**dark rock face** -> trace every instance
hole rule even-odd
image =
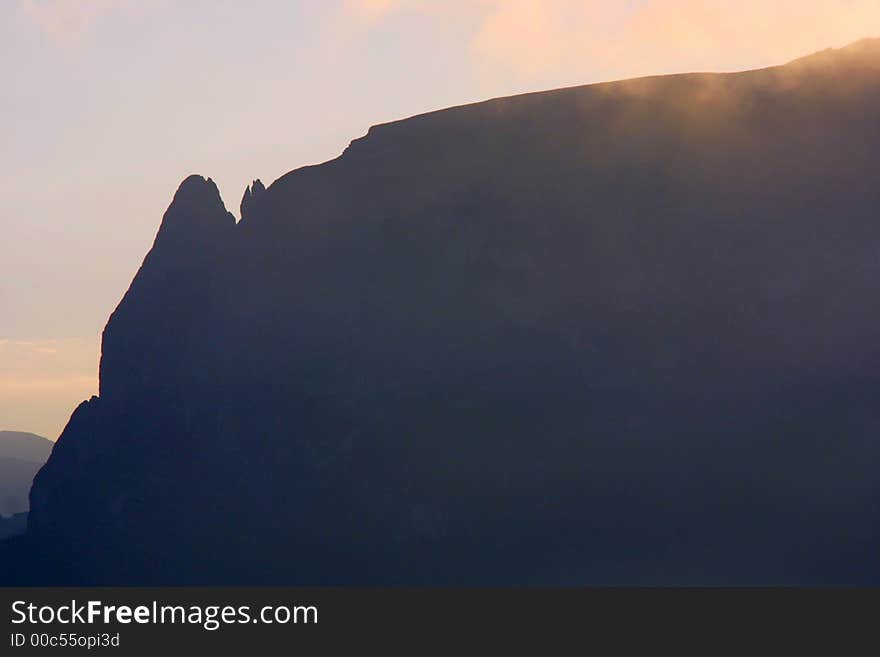
[[[880,44],[870,40],[772,69],[737,74],[669,76],[545,92],[455,108],[373,128],[335,161],[290,172],[256,197],[257,182],[242,200],[242,222],[235,226],[211,182],[192,176],[178,190],[150,254],[104,332],[100,396],[79,406],[33,488],[28,536],[4,549],[52,582],[121,583],[431,584],[880,583],[879,405],[880,308],[877,304],[880,184]]]
[[[213,180],[191,175],[180,186],[163,218],[154,245],[123,299],[108,321],[103,337],[100,373],[100,399],[113,403],[142,398],[173,405],[182,397],[192,374],[190,364],[183,356],[193,350],[193,344],[206,339],[199,333],[201,320],[215,302],[217,260],[228,253],[236,221],[225,208]]]

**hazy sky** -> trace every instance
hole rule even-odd
[[[191,172],[213,177],[234,214],[246,183],[258,176],[267,184],[292,168],[332,158],[373,124],[437,108],[520,92],[638,75],[693,70],[734,70],[780,63],[817,50],[880,34],[880,2],[874,0],[177,0],[0,0],[0,69],[4,86],[0,102],[0,429],[30,430],[55,439],[76,403],[96,392],[100,332],[151,244],[160,219],[179,182]]]

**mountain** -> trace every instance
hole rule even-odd
[[[46,461],[52,449],[53,444],[50,440],[32,433],[11,431],[0,431],[0,459],[11,459],[42,464]]]
[[[880,279],[880,40],[868,40],[777,67],[732,74],[690,74],[637,79],[497,99],[376,126],[333,161],[292,171],[265,188],[256,182],[245,191],[237,224],[210,178],[190,175],[176,192],[148,256],[104,330],[99,395],[79,405],[33,485],[27,535],[2,545],[5,578],[29,583],[142,584],[880,584],[880,432],[880,305],[874,303]]]
[[[54,444],[47,439],[30,433],[7,431],[0,431],[0,515],[11,516],[28,510],[28,496],[32,481],[37,472],[47,460]]]
[[[26,533],[27,523],[27,512],[16,512],[8,517],[0,516],[0,540],[20,535]]]

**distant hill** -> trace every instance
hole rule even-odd
[[[31,433],[4,431],[0,431],[0,515],[8,516],[28,511],[28,496],[34,475],[47,460],[54,444],[47,439]]]
[[[28,513],[22,512],[6,517],[0,516],[0,540],[24,534],[26,530]]]
[[[333,161],[292,171],[265,188],[255,181],[242,198],[242,220],[236,223],[211,180],[194,174],[182,182],[162,220],[153,246],[104,330],[99,395],[78,406],[34,485],[27,535],[2,548],[0,571],[27,583],[580,585],[593,584],[880,584],[880,303],[880,40],[868,40],[776,67],[739,73],[660,76],[536,93],[457,107],[373,127]],[[313,126],[277,125],[261,129],[302,133]]]

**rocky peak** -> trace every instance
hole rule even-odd
[[[234,233],[235,217],[226,210],[216,185],[210,178],[192,174],[182,182],[164,215],[153,246],[119,305],[111,316],[104,331],[100,372],[100,397],[134,398],[158,394],[167,388],[165,382],[174,382],[179,376],[175,369],[178,364],[171,355],[173,347],[184,350],[185,335],[207,306],[215,274]]]
[[[180,185],[174,196],[171,204],[163,217],[156,239],[155,246],[170,240],[183,240],[188,243],[194,240],[202,240],[205,236],[222,232],[234,225],[235,219],[225,208],[218,189],[213,180],[195,174],[187,177]]]
[[[265,191],[265,187],[260,179],[255,179],[252,184],[246,187],[240,205],[240,211],[241,219],[244,220],[248,214],[253,208],[256,201]]]

